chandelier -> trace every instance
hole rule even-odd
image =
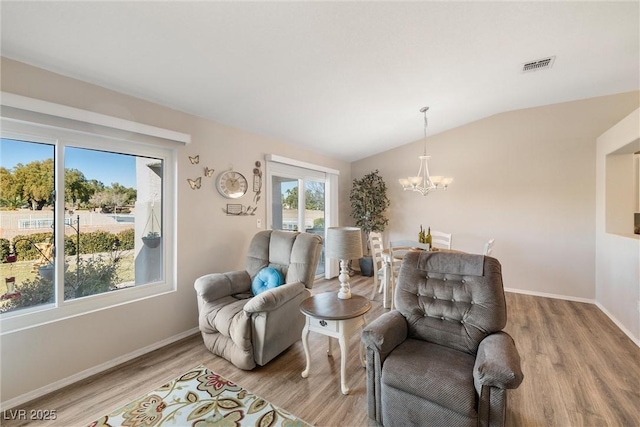
[[[406,178],[400,178],[399,181],[405,191],[410,190],[418,192],[424,196],[437,189],[442,189],[446,190],[449,185],[454,179],[441,176],[435,176],[431,177],[428,170],[428,160],[431,156],[426,156],[426,139],[427,125],[428,125],[426,113],[430,107],[424,107],[419,110],[424,114],[424,139],[425,143],[423,155],[419,156],[420,164],[419,170],[416,176],[410,176]]]

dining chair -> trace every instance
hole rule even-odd
[[[484,255],[486,256],[491,255],[495,239],[493,238],[491,238],[485,245],[484,247],[483,254]]]
[[[394,301],[395,297],[395,287],[404,255],[413,250],[422,250],[429,251],[430,247],[429,244],[420,243],[420,242],[412,240],[398,240],[389,242],[388,250],[389,254],[389,288],[387,293],[390,293],[390,304],[391,310],[395,310],[395,305]],[[386,294],[385,296],[385,302],[386,300]]]
[[[379,293],[382,292],[386,278],[386,267],[383,253],[384,247],[381,232],[369,232],[369,244],[373,260],[373,266],[374,280],[372,294],[370,298],[371,300],[375,299],[376,291]]]
[[[452,233],[446,233],[438,231],[431,231],[432,241],[432,247],[436,248],[445,249],[451,249]]]

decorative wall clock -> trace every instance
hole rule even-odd
[[[247,192],[248,186],[246,178],[241,174],[233,170],[227,170],[219,174],[216,180],[216,186],[220,194],[226,198],[235,199],[242,197]]]
[[[256,206],[237,204],[227,204],[222,210],[227,216],[240,216],[255,215],[258,207],[258,203],[261,197],[262,181],[261,161],[256,161],[253,171],[253,191],[254,193],[253,202]],[[230,169],[228,173],[232,172],[233,167],[230,164]],[[247,191],[246,188],[243,193],[239,197]],[[245,177],[240,174],[233,172],[243,177]]]

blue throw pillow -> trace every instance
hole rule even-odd
[[[272,267],[266,267],[260,270],[253,280],[252,284],[251,289],[254,295],[255,296],[269,289],[276,288],[284,283],[284,279],[281,273],[276,269]]]

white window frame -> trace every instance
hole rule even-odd
[[[161,143],[157,145],[132,141],[96,133],[92,133],[2,117],[0,121],[0,135],[5,138],[53,144],[55,152],[55,218],[56,224],[65,224],[64,195],[64,148],[68,146],[140,156],[152,157],[163,160],[163,173],[162,200],[163,272],[161,281],[65,301],[64,294],[64,256],[56,256],[55,273],[56,297],[54,303],[35,306],[4,313],[0,317],[0,335],[49,323],[72,317],[170,293],[176,291],[176,265],[175,246],[177,194],[176,190],[177,162],[176,147],[171,148]],[[57,254],[63,254],[64,232],[56,231],[55,244]]]

